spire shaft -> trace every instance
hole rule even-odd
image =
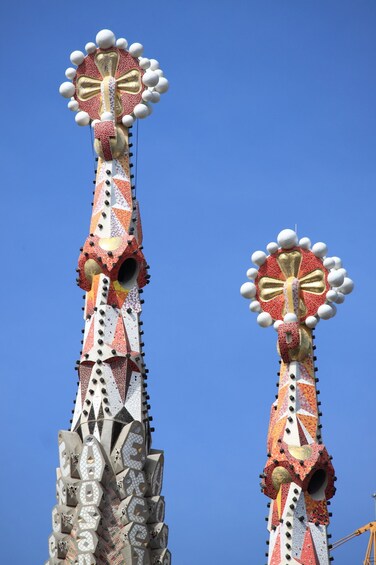
[[[142,56],[142,45],[134,44],[127,50],[127,42],[123,38],[117,41],[110,30],[103,30],[97,34],[98,49],[95,44],[87,44],[87,56],[77,51],[70,56],[78,69],[68,69],[66,74],[73,77],[73,83],[64,83],[59,91],[74,96],[68,106],[77,111],[76,121],[80,126],[92,123],[95,138],[94,147],[98,155],[95,191],[89,236],[83,246],[79,259],[77,284],[86,292],[84,313],[85,325],[82,351],[78,366],[79,383],[71,430],[59,432],[59,449],[60,465],[57,471],[57,503],[53,511],[53,531],[49,541],[49,564],[80,565],[170,565],[171,557],[167,547],[168,529],[164,521],[164,499],[161,493],[164,461],[163,452],[151,448],[150,406],[146,380],[148,371],[144,362],[141,314],[143,287],[149,282],[148,267],[142,249],[142,229],[138,203],[133,189],[131,127],[136,117],[147,117],[151,108],[143,103],[144,98],[159,100],[158,83],[162,92],[168,88],[162,72],[144,71],[153,64]]]
[[[267,245],[268,256],[262,251],[253,252],[252,260],[260,269],[250,268],[246,274],[251,281],[243,284],[240,291],[243,296],[251,299],[250,310],[258,313],[257,321],[262,328],[274,324],[278,337],[278,351],[280,358],[278,393],[271,409],[267,446],[267,460],[262,476],[261,488],[263,493],[271,499],[268,521],[269,538],[268,565],[284,565],[288,563],[306,565],[329,565],[330,560],[327,528],[331,514],[328,510],[329,501],[336,491],[334,484],[336,479],[330,457],[322,440],[320,403],[318,395],[313,338],[313,329],[320,319],[329,319],[335,315],[336,309],[333,302],[341,303],[354,286],[342,267],[340,259],[327,257],[327,246],[320,242],[311,247],[309,238],[302,238],[299,242],[294,230],[283,230],[278,237],[278,243],[272,242]]]

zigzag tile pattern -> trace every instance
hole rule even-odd
[[[141,313],[143,287],[149,282],[148,267],[142,249],[142,230],[138,203],[132,186],[130,133],[127,128],[108,120],[95,127],[95,148],[98,153],[95,191],[89,237],[83,245],[79,259],[77,284],[86,292],[84,315],[85,324],[81,356],[77,366],[79,382],[71,429],[59,433],[60,466],[57,470],[57,504],[53,510],[52,532],[49,542],[49,565],[171,565],[171,555],[167,548],[168,528],[164,522],[164,499],[161,494],[164,462],[163,452],[151,448],[150,408],[147,387],[147,370],[144,360]],[[123,95],[123,103],[132,106]],[[139,77],[145,72],[139,67]]]
[[[296,322],[280,322],[278,326],[278,349],[281,355],[277,398],[271,409],[267,445],[268,457],[262,476],[261,490],[271,499],[268,524],[270,534],[268,557],[268,565],[302,564],[307,565],[329,565],[330,559],[327,537],[327,528],[329,521],[328,501],[335,493],[335,477],[331,460],[322,441],[318,392],[316,388],[317,379],[315,375],[313,338],[311,330],[298,321],[306,307],[299,287],[300,281],[297,277],[287,277],[280,289],[286,303],[275,302],[270,308],[277,308],[295,316]],[[291,266],[299,255],[294,249],[278,251],[285,263],[288,267],[291,252]],[[310,251],[304,251],[304,258],[307,264],[318,265],[318,259],[310,257]],[[262,273],[269,276],[271,269],[266,261]],[[281,276],[274,264],[273,276]],[[269,287],[264,283],[264,291],[269,293]],[[322,280],[326,280],[323,266]]]

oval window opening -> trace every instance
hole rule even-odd
[[[128,257],[122,264],[119,270],[118,277],[118,281],[123,288],[129,289],[134,283],[137,277],[138,273],[138,262],[134,259]]]
[[[310,496],[315,500],[323,500],[325,497],[325,489],[327,485],[327,473],[322,469],[318,469],[312,476],[310,480],[308,485],[307,490]]]

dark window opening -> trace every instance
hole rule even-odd
[[[125,288],[129,288],[134,282],[137,276],[138,272],[138,262],[132,258],[127,258],[122,264],[119,270],[118,277],[118,282]]]
[[[327,473],[322,469],[318,469],[312,476],[309,482],[307,489],[308,492],[311,497],[316,500],[321,500],[325,498],[325,490],[327,483]]]

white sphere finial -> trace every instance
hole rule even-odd
[[[328,249],[326,244],[322,242],[316,242],[312,247],[312,252],[318,257],[323,258],[327,255]]]
[[[129,53],[134,57],[141,57],[143,53],[143,45],[137,42],[132,44],[131,44],[129,48]]]
[[[96,36],[96,42],[101,49],[108,49],[114,46],[116,41],[116,37],[112,31],[107,29],[102,29],[104,30],[99,31]]]
[[[263,251],[256,251],[252,254],[251,258],[252,262],[257,265],[259,266],[263,265],[266,260],[267,256],[266,255]]]
[[[62,96],[66,98],[70,98],[74,95],[75,91],[75,87],[71,82],[65,81],[67,82],[62,83],[59,88],[59,92]]]
[[[153,71],[147,70],[143,76],[142,79],[143,84],[149,87],[153,87],[157,85],[159,80],[159,76]]]
[[[75,119],[76,123],[80,126],[85,126],[89,124],[90,122],[90,117],[88,113],[84,111],[80,111],[76,114]]]
[[[255,284],[250,282],[246,282],[241,286],[240,291],[241,295],[245,298],[249,298],[250,299],[255,297],[256,293],[256,288]]]
[[[168,88],[169,88],[169,84],[168,80],[164,77],[160,77],[157,85],[155,88],[158,93],[162,94],[166,92],[167,92]]]
[[[311,329],[314,329],[317,324],[319,320],[316,316],[308,316],[305,321],[307,327]]]
[[[304,249],[308,249],[307,250],[311,248],[311,241],[308,237],[304,237],[299,240],[299,246]]]
[[[277,241],[281,248],[285,249],[289,249],[297,245],[298,243],[298,239],[297,235],[295,231],[290,229],[284,229],[278,234]]]
[[[121,49],[126,50],[128,46],[128,43],[126,39],[124,38],[120,38],[116,40],[116,46]]]
[[[70,56],[70,59],[72,63],[78,66],[82,63],[85,57],[84,53],[78,50],[76,50],[72,52]]]
[[[273,324],[273,320],[270,314],[266,312],[262,312],[258,315],[257,319],[257,323],[262,327],[268,327],[272,325]]]
[[[91,42],[89,42],[85,45],[85,49],[88,54],[92,54],[92,53],[96,52],[97,47],[95,43]]]

